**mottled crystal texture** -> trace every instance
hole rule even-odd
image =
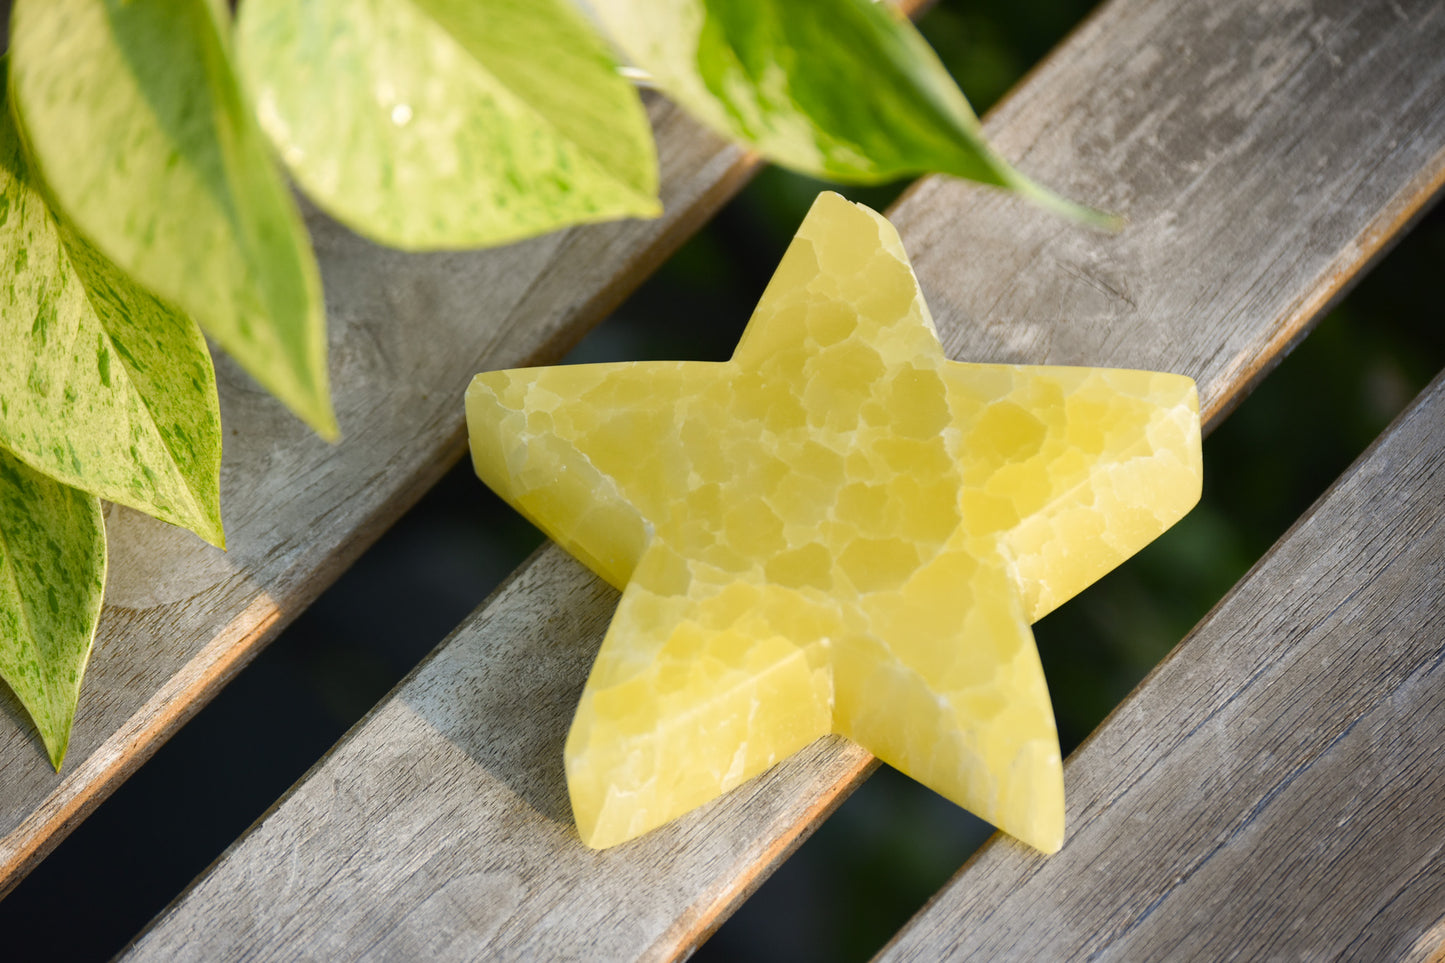
[[[482,480],[623,594],[586,686],[566,744],[565,764],[575,819],[588,846],[610,847],[670,820],[761,772],[827,732],[839,733],[1040,851],[1056,852],[1064,838],[1061,761],[1048,693],[1029,625],[1157,536],[1197,502],[1202,480],[1195,385],[1187,377],[1138,371],[955,363],[945,358],[899,238],[887,220],[832,193],[815,202],[728,363],[629,363],[502,371],[478,375],[467,394],[474,466]]]

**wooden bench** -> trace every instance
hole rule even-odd
[[[885,957],[1150,958],[1168,955],[1434,958],[1445,944],[1445,748],[1445,527],[1445,387],[1439,379],[1066,764],[1069,838],[1052,859],[996,837],[885,950]],[[999,150],[1047,184],[1131,217],[1118,237],[1077,230],[1012,198],[943,179],[923,179],[891,210],[953,358],[1149,368],[1189,373],[1198,382],[1206,428],[1213,427],[1438,192],[1445,176],[1445,11],[1436,0],[1253,2],[1246,0],[1110,0],[988,117]],[[141,936],[128,958],[670,958],[687,954],[872,768],[858,748],[831,738],[673,825],[606,853],[583,849],[571,826],[560,761],[566,725],[617,595],[550,546],[532,558]],[[493,252],[416,256],[375,249],[318,217],[310,219],[328,289],[337,409],[348,438],[335,449],[317,441],[225,362],[218,363],[227,440],[223,482],[229,554],[126,510],[112,509],[112,583],[68,765],[58,781],[23,728],[0,730],[0,892],[6,891],[427,488],[463,450],[461,391],[474,371],[555,360],[739,186],[755,162],[653,99],[667,213],[660,221],[591,226]]]

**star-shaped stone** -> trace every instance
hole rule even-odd
[[[581,838],[595,848],[620,843],[706,802],[829,732],[839,733],[1040,851],[1056,852],[1064,835],[1061,760],[1048,694],[1029,625],[1163,532],[1197,501],[1202,481],[1196,391],[1188,377],[1135,371],[957,363],[946,359],[897,234],[882,216],[824,193],[801,226],[729,363],[629,363],[516,370],[479,374],[466,395],[473,454],[480,478],[623,594],[577,709],[564,754],[570,794]]]

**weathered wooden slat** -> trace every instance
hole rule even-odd
[[[941,179],[924,181],[893,211],[951,355],[968,359],[1128,365],[1188,372],[1198,380],[1207,418],[1219,417],[1437,190],[1445,176],[1445,24],[1432,2],[1361,6],[1341,0],[1262,5],[1247,1],[1115,0],[1097,14],[989,120],[990,133],[1008,154],[1046,181],[1129,214],[1133,225],[1117,238],[1079,231],[1002,196]],[[671,826],[605,853],[584,850],[570,826],[560,761],[564,730],[616,596],[549,548],[482,609],[154,924],[132,952],[135,958],[275,959],[303,944],[328,957],[666,958],[685,952],[867,771],[869,756],[833,738]]]
[[[0,896],[141,762],[448,468],[464,448],[462,392],[476,369],[549,361],[561,355],[735,191],[755,164],[749,155],[709,134],[659,97],[648,98],[661,161],[665,216],[653,222],[628,221],[582,228],[493,251],[415,255],[379,249],[311,210],[307,218],[320,260],[328,300],[335,402],[345,439],[333,448],[315,438],[224,358],[218,358],[225,440],[221,496],[230,551],[221,553],[186,533],[124,508],[109,508],[110,576],[102,621],[65,767],[59,777],[48,766],[32,727],[12,703],[0,728]]]
[[[1069,842],[1057,856],[1045,859],[999,837],[991,841],[881,955],[888,960],[999,959],[1438,959],[1445,940],[1445,579],[1445,383],[1442,376],[1067,763]]]

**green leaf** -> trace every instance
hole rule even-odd
[[[322,435],[333,438],[337,432],[327,386],[325,329],[318,271],[297,210],[230,68],[223,5],[200,0],[17,0],[12,18],[10,82],[14,109],[38,174],[63,214],[112,261],[146,287],[189,314],[254,377]]]
[[[8,267],[6,288],[0,299],[0,446],[60,482],[184,526],[219,546],[223,541],[219,504],[220,422],[213,369],[205,342],[194,323],[145,292],[51,213],[30,174],[5,99],[0,89],[0,264]]]
[[[80,688],[100,612],[106,569],[105,535],[99,499],[41,475],[0,450],[0,677],[9,685],[35,722],[55,769],[59,769],[66,753]]]
[[[672,97],[718,131],[748,144],[774,162],[820,178],[857,183],[876,183],[929,172],[941,172],[1015,190],[1051,209],[1100,226],[1115,226],[1115,219],[1064,200],[1024,177],[988,147],[976,116],[940,61],[911,23],[884,4],[858,0],[590,0],[600,20],[624,52]]]
[[[241,5],[237,33],[238,67],[262,123],[299,183],[321,206],[353,228],[382,243],[412,249],[499,244],[576,223],[660,213],[656,156],[645,112],[631,86],[619,77],[606,47],[568,0],[247,0]]]

